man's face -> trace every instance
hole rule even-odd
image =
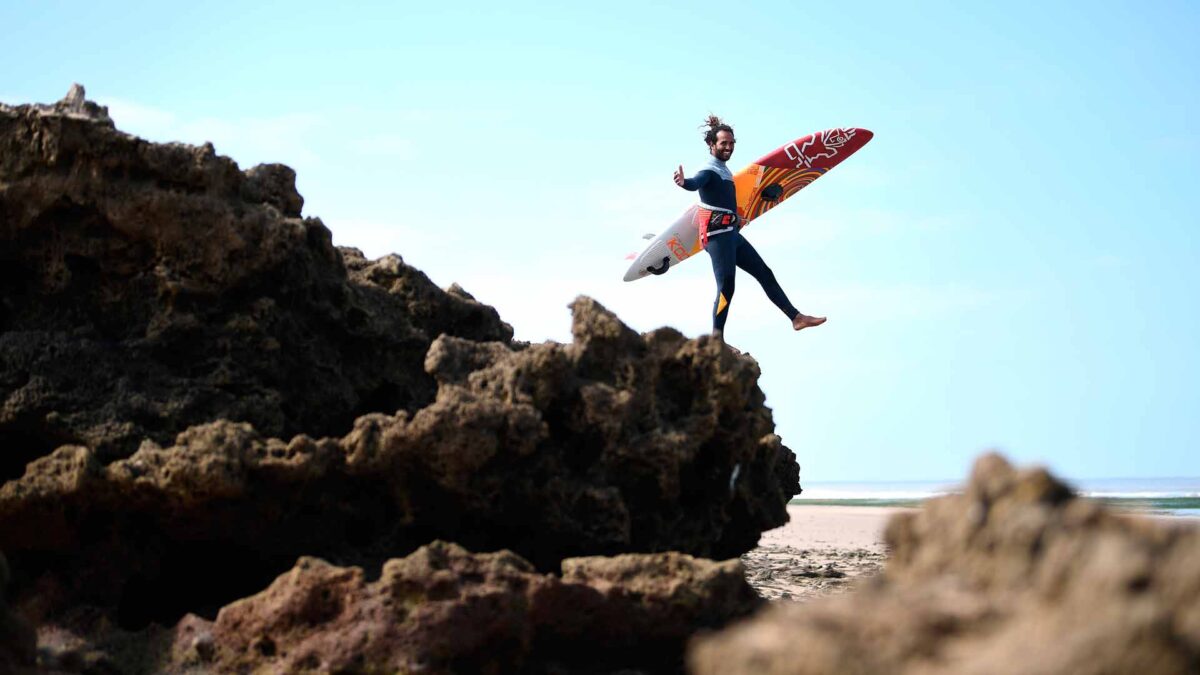
[[[722,161],[728,161],[733,153],[736,140],[731,132],[722,130],[718,132],[714,143],[710,145],[710,152],[713,156]]]

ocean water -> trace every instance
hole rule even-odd
[[[1162,515],[1200,519],[1200,477],[1190,478],[1123,478],[1068,481],[1079,495],[1101,500],[1115,508]],[[802,480],[803,493],[790,501],[795,504],[855,506],[916,506],[923,500],[961,490],[961,483],[946,481],[851,482],[845,481],[807,482]]]

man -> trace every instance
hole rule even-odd
[[[732,128],[711,114],[704,126],[709,127],[704,137],[711,157],[694,177],[685,179],[682,164],[673,177],[677,185],[689,191],[699,190],[701,223],[700,228],[701,242],[710,256],[718,290],[713,312],[713,335],[722,338],[730,301],[734,293],[736,268],[740,267],[758,280],[770,300],[788,316],[795,330],[822,325],[827,318],[803,315],[790,302],[773,274],[750,243],[740,234],[741,220],[737,213],[737,200],[733,176],[726,163],[732,155],[736,141]]]

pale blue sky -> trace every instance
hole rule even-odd
[[[754,355],[779,432],[800,458],[803,480],[960,479],[980,451],[997,448],[1020,462],[1041,462],[1068,477],[1200,475],[1200,356],[1197,352],[1200,241],[1194,196],[1200,169],[1200,6],[1189,2],[961,3],[598,3],[572,8],[533,3],[355,3],[335,9],[316,3],[101,3],[27,1],[0,5],[0,101],[56,101],[77,81],[127,130],[155,141],[210,142],[244,167],[275,160],[297,168],[306,215],[321,217],[339,242],[375,256],[395,251],[444,287],[456,281],[501,312],[523,340],[569,340],[568,301],[581,292],[595,297],[640,331],[670,324],[694,336],[708,331],[714,287],[706,255],[663,276],[624,284],[625,254],[641,249],[643,233],[660,231],[696,197],[672,185],[673,167],[695,168],[705,157],[697,126],[710,111],[726,117],[738,131],[734,169],[796,137],[832,126],[865,126],[877,135],[863,151],[746,231],[801,311],[830,316],[828,325],[796,334],[748,276],[741,274],[727,329],[728,342]]]

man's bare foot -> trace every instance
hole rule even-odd
[[[792,323],[794,330],[798,331],[805,328],[818,326],[826,322],[826,317],[819,317],[809,316],[802,314],[797,314]]]

